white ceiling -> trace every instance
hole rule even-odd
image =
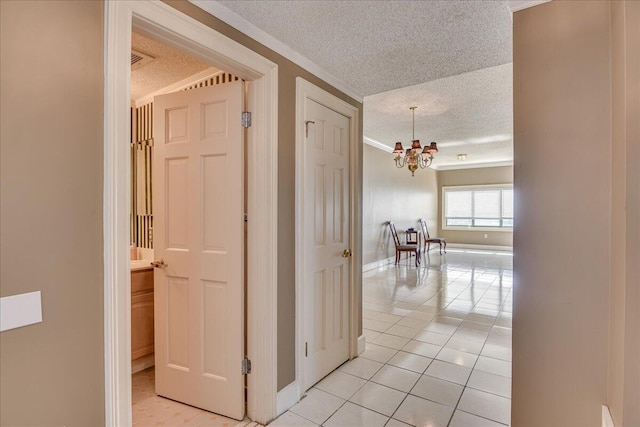
[[[413,105],[418,107],[416,111],[415,137],[423,144],[436,140],[439,150],[432,165],[437,168],[463,168],[480,163],[485,166],[509,163],[513,160],[512,89],[512,63],[478,70],[417,85],[365,97],[364,104],[364,136],[387,147],[390,153],[396,141],[402,142],[405,149],[409,147],[412,139],[412,116],[409,107]],[[464,163],[457,159],[457,154],[468,154]]]
[[[227,17],[241,16],[239,22],[248,22],[284,44],[364,96],[364,140],[390,152],[396,141],[401,141],[406,148],[411,138],[411,106],[416,104],[416,136],[422,143],[436,141],[440,150],[433,167],[445,169],[508,164],[513,160],[512,123],[512,21],[508,1],[489,1],[449,0],[445,1],[289,0],[248,0],[238,1],[222,0],[217,2]],[[464,162],[458,160],[457,154],[468,154]]]
[[[511,16],[507,1],[405,1],[325,0],[319,1],[297,0],[278,1],[270,0],[250,0],[236,1],[222,0],[218,2],[293,49],[365,96],[484,68],[504,64],[512,61]]]
[[[141,62],[132,66],[131,75],[131,99],[137,100],[184,79],[211,68],[210,65],[184,52],[137,33],[132,32],[132,50],[140,51],[153,57],[153,60]]]

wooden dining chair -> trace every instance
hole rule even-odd
[[[444,245],[444,253],[446,253],[446,240],[443,238],[435,237],[431,237],[429,233],[427,224],[426,220],[422,218],[419,220],[424,241],[426,248],[425,254],[429,252],[431,243],[435,243],[439,244],[440,254],[442,254]]]
[[[420,263],[420,244],[401,244],[396,229],[395,225],[391,220],[388,223],[394,241],[396,253],[395,258],[395,264],[399,263],[402,252],[406,252],[408,259],[411,255],[411,253],[415,254],[416,258],[416,267],[418,267]]]

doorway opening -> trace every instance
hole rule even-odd
[[[213,64],[248,82],[250,88],[248,100],[249,108],[254,115],[254,125],[247,133],[247,215],[255,220],[247,224],[248,235],[246,248],[247,270],[247,356],[252,360],[253,370],[247,381],[248,417],[264,424],[275,416],[276,390],[275,372],[272,368],[276,362],[276,321],[277,197],[277,66],[254,52],[163,3],[135,2],[110,2],[106,4],[105,135],[104,237],[105,271],[105,419],[107,425],[127,425],[131,423],[131,354],[130,311],[131,307],[129,209],[131,193],[130,183],[131,151],[127,144],[130,139],[130,89],[131,33],[134,29]]]
[[[245,82],[186,53],[134,31],[132,35],[131,98],[131,259],[131,308],[132,416],[134,424],[192,419],[197,420],[211,418],[215,414],[243,420],[245,412],[245,378],[237,368],[237,362],[245,357],[245,259],[243,250],[246,237],[244,222],[246,185],[245,164],[246,140],[238,118],[245,109]]]

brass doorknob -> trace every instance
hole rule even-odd
[[[164,268],[168,267],[168,263],[167,265],[162,258],[158,261],[155,261],[151,262],[151,265],[155,268]]]
[[[352,255],[351,251],[349,249],[345,249],[342,254],[342,257],[347,258],[351,257]]]

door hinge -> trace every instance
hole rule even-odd
[[[249,128],[251,125],[251,112],[242,112],[241,121],[243,127],[245,128]]]
[[[308,357],[308,344],[309,343],[305,342],[305,357]]]
[[[247,214],[244,214],[244,222],[248,222],[248,218]]]
[[[245,375],[250,374],[251,372],[251,362],[246,356],[242,361],[242,374]]]

